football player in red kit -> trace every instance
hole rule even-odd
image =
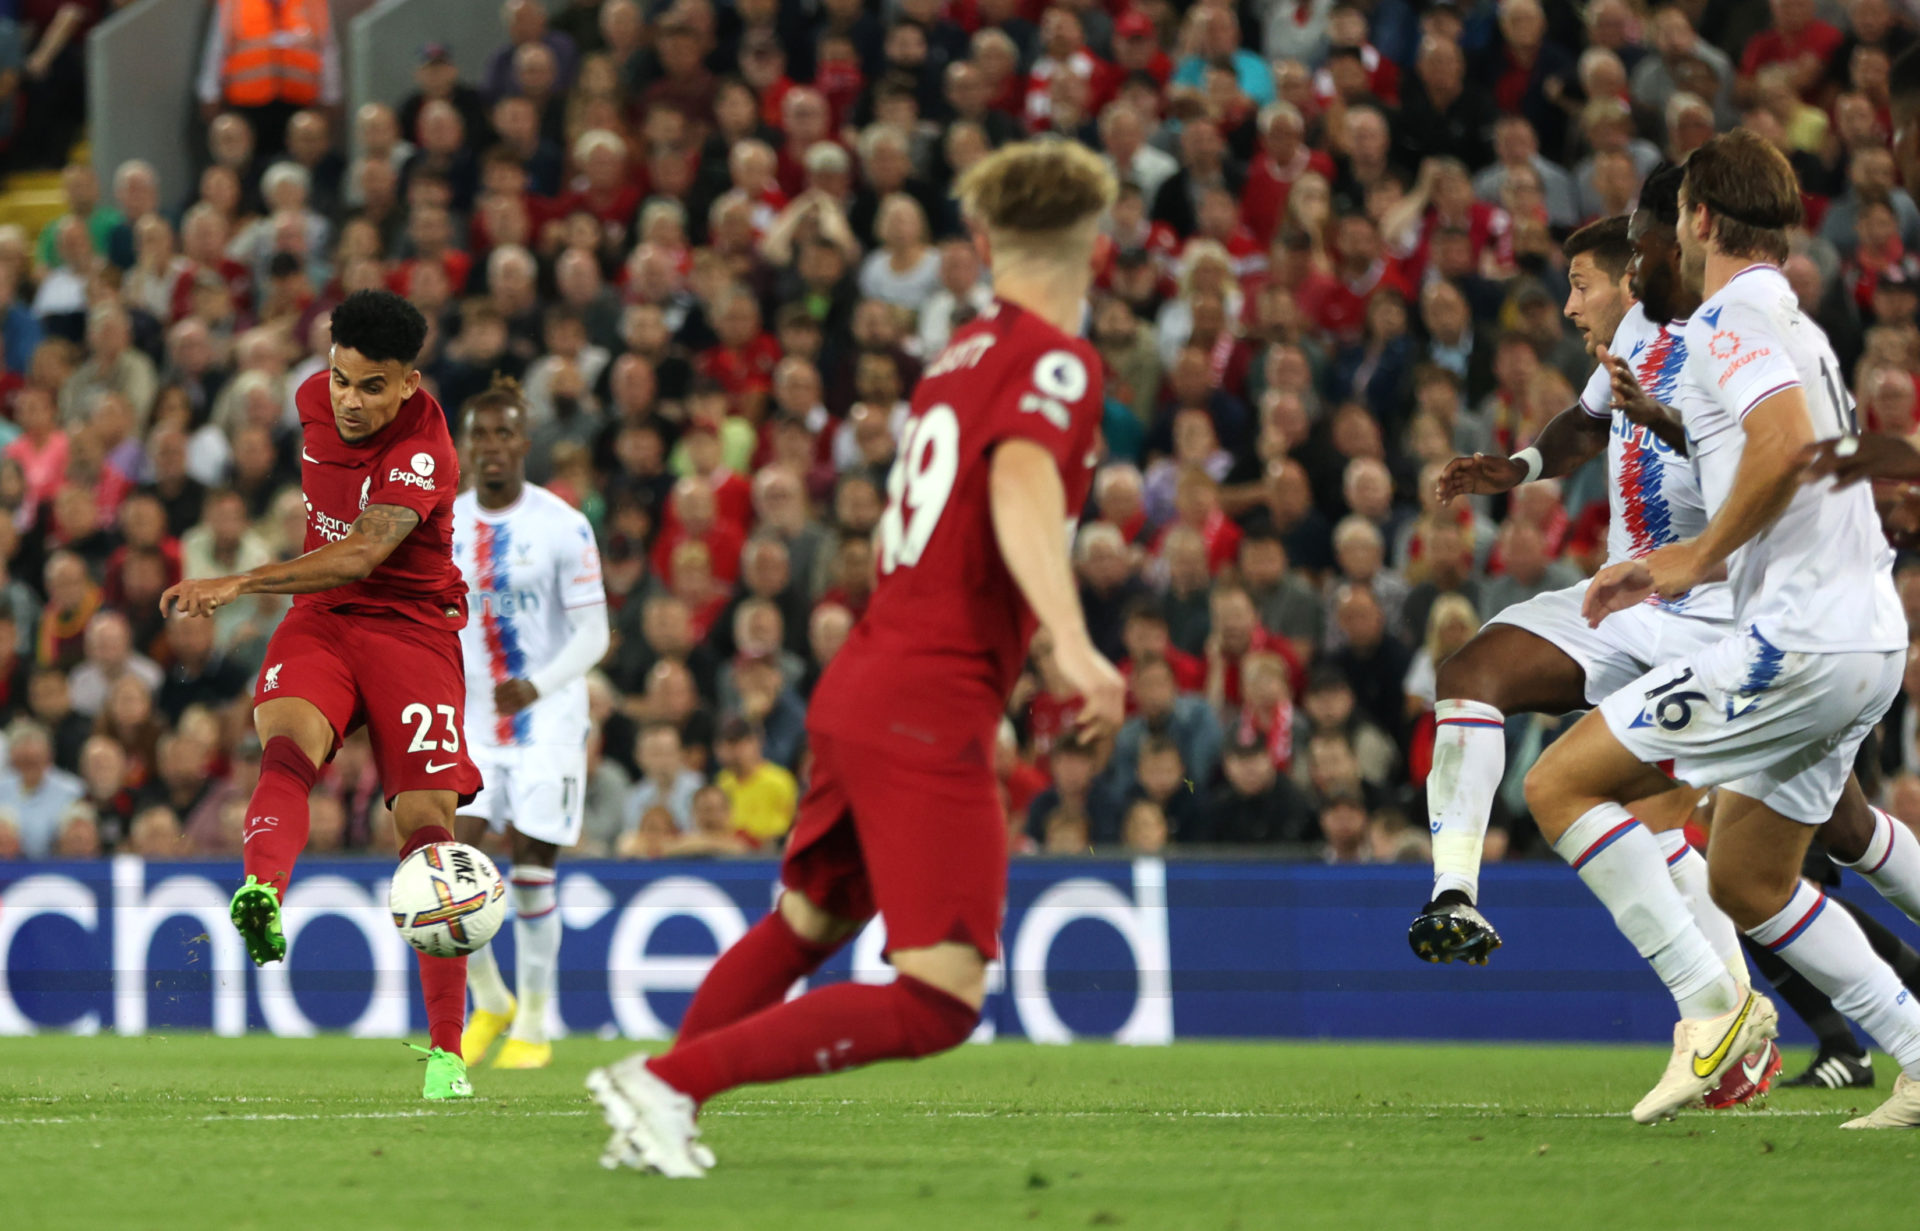
[[[713,1156],[697,1139],[696,1110],[712,1096],[739,1086],[942,1052],[969,1037],[984,1001],[986,964],[998,954],[1008,849],[992,764],[997,727],[1037,626],[1050,633],[1056,664],[1083,701],[1078,722],[1089,737],[1108,736],[1123,718],[1124,682],[1091,643],[1069,565],[1068,540],[1090,486],[1103,399],[1100,358],[1079,335],[1096,231],[1116,188],[1102,161],[1080,145],[1016,143],[983,160],[963,178],[958,192],[990,268],[996,300],[931,362],[916,390],[888,484],[889,504],[877,531],[879,581],[867,612],[818,684],[808,718],[814,770],[787,849],[779,906],[717,960],[693,1000],[669,1054],[633,1057],[592,1073],[587,1081],[614,1131],[601,1163],[688,1177],[703,1175]],[[786,1002],[786,992],[878,914],[898,978],[888,985],[834,983]]]
[[[248,594],[295,594],[294,604],[269,643],[254,695],[254,722],[265,751],[244,828],[245,883],[234,895],[231,914],[256,964],[282,959],[287,951],[279,917],[291,870],[308,837],[308,798],[318,773],[348,735],[364,724],[399,838],[401,859],[427,844],[451,841],[455,809],[478,792],[482,780],[463,746],[464,672],[458,633],[466,621],[465,586],[451,556],[452,508],[459,484],[458,461],[440,404],[422,389],[414,363],[426,337],[427,322],[409,302],[387,291],[361,291],[350,296],[332,313],[330,368],[302,384],[295,395],[302,428],[302,488],[308,512],[304,555],[233,576],[185,581],[164,592],[161,610],[201,617]],[[418,957],[431,1035],[425,1089],[428,1098],[471,1097],[459,1047],[465,1007],[465,958]]]

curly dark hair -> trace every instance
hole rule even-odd
[[[350,294],[331,314],[331,333],[334,344],[357,351],[376,362],[394,360],[411,368],[424,345],[428,325],[422,313],[403,297],[387,290],[362,290]]]
[[[1647,210],[1660,222],[1670,226],[1677,226],[1679,212],[1678,195],[1685,176],[1685,166],[1662,162],[1647,175],[1640,192],[1638,207]]]

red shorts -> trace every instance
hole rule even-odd
[[[320,710],[334,731],[336,751],[343,740],[364,724],[388,804],[400,793],[416,790],[453,790],[465,805],[479,790],[483,779],[464,748],[464,668],[457,631],[432,629],[406,618],[348,614],[297,606],[287,613],[271,638],[254,692],[254,705],[286,697],[302,698]]]
[[[998,933],[1004,913],[1008,862],[1005,816],[990,763],[956,760],[944,762],[815,733],[812,738],[813,767],[808,791],[801,801],[782,869],[783,883],[829,913],[844,919],[864,920],[878,913],[886,925],[888,950],[922,948],[951,940],[971,945],[990,961],[999,955]]]

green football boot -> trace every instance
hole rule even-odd
[[[467,1065],[461,1057],[439,1048],[422,1048],[415,1044],[408,1045],[425,1055],[427,1064],[422,1096],[429,1100],[469,1099],[475,1096],[467,1076]]]
[[[284,959],[287,947],[281,924],[281,910],[278,890],[249,874],[244,885],[236,891],[231,900],[230,915],[245,944],[250,957],[257,966]]]

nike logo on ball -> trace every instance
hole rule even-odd
[[[426,773],[436,773],[453,768],[459,763],[435,764],[433,761],[427,761],[424,767]]]

